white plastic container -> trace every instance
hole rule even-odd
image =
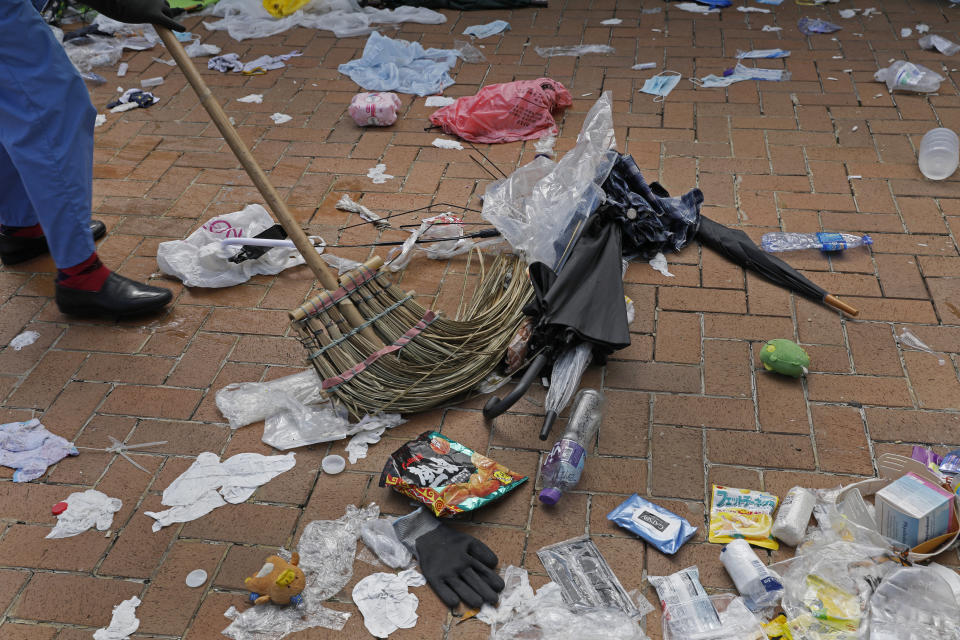
[[[926,133],[921,142],[918,161],[920,170],[926,178],[933,180],[942,180],[951,176],[956,170],[960,161],[960,139],[952,130],[945,128],[935,128]]]
[[[746,605],[752,612],[776,604],[783,592],[782,581],[763,564],[746,540],[742,539],[735,539],[721,550],[720,559],[735,585],[743,598]]]

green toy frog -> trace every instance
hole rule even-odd
[[[808,373],[808,368],[810,364],[810,358],[803,348],[790,340],[782,339],[775,339],[767,342],[762,348],[760,354],[760,359],[766,370],[797,378]]]

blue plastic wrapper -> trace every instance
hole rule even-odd
[[[637,494],[634,494],[607,515],[607,519],[634,533],[663,553],[672,555],[696,533],[697,529],[686,520],[666,509],[644,499]]]

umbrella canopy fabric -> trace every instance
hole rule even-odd
[[[698,189],[691,190],[679,198],[673,197],[658,183],[647,184],[631,155],[621,155],[602,186],[608,202],[612,206],[623,233],[623,258],[629,260],[640,258],[647,262],[660,252],[679,251],[692,239],[700,220],[700,209],[704,199],[702,192]]]
[[[541,262],[530,265],[530,274],[534,289],[534,299],[523,311],[536,319],[531,344],[534,349],[548,348],[557,356],[566,348],[585,342],[592,344],[594,361],[602,363],[609,354],[630,345],[630,338],[623,293],[620,228],[611,215],[606,205],[587,220],[562,269],[557,273]]]
[[[726,227],[703,216],[696,236],[702,244],[711,248],[735,263],[758,274],[773,283],[815,301],[824,303],[854,316],[859,315],[857,310],[842,302],[808,279],[782,260],[764,251],[751,240],[743,231]]]

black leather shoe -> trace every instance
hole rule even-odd
[[[26,261],[44,254],[49,251],[46,238],[42,236],[38,238],[24,238],[8,236],[0,233],[0,262],[5,265],[11,265]],[[106,227],[103,222],[91,219],[89,227],[95,240],[102,238],[106,233]]]
[[[172,299],[172,292],[167,289],[143,284],[111,272],[100,291],[94,292],[75,289],[57,284],[55,290],[55,299],[60,312],[70,315],[117,317],[145,314],[160,310]]]

